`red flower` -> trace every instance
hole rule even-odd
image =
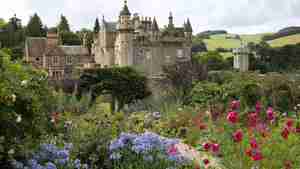
[[[207,165],[211,162],[207,159],[204,159],[203,162],[206,166]]]
[[[209,151],[211,147],[211,144],[209,143],[205,143],[202,145],[205,151]]]
[[[289,133],[290,135],[289,129],[285,127],[281,133],[281,135],[284,139],[288,139]]]
[[[256,140],[256,138],[255,140],[254,138],[250,140],[250,145],[252,149],[257,149],[258,148],[258,144]]]
[[[229,112],[227,116],[227,120],[231,123],[234,124],[238,122],[238,116],[237,112],[231,111],[233,112]]]
[[[300,125],[298,126],[297,126],[295,131],[297,132],[295,133],[300,133]]]
[[[290,130],[292,128],[294,124],[294,120],[292,119],[287,119],[286,124],[286,125]]]
[[[252,149],[251,148],[247,148],[245,153],[246,153],[247,156],[251,157],[252,153]]]
[[[231,106],[230,106],[232,110],[234,110],[239,109],[240,105],[240,101],[236,100],[235,100],[231,102]]]
[[[171,145],[167,151],[168,155],[173,156],[177,155],[177,149],[175,145],[172,145],[172,147]]]
[[[258,101],[256,104],[255,109],[256,107],[256,112],[259,113],[261,112],[262,106],[260,102]]]
[[[241,129],[237,130],[234,134],[233,132],[233,140],[236,142],[241,142],[243,138],[243,131]]]
[[[254,161],[258,161],[263,159],[263,158],[262,154],[259,150],[256,149],[252,150],[252,154],[251,159]]]
[[[214,153],[218,153],[219,152],[219,148],[220,148],[219,144],[212,144],[211,147],[212,152]]]
[[[270,122],[271,121],[275,119],[275,114],[273,110],[273,108],[269,107],[267,111],[267,118]]]

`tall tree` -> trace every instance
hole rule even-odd
[[[99,32],[100,31],[100,27],[99,20],[97,17],[95,23],[94,28],[94,32],[95,34]]]
[[[68,21],[66,17],[62,15],[61,14],[61,19],[59,24],[58,27],[58,31],[61,32],[70,32],[70,29]]]
[[[35,37],[41,37],[45,35],[42,22],[40,18],[37,14],[36,12],[32,17],[31,17],[26,29],[26,36]]]

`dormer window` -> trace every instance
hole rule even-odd
[[[72,65],[73,63],[72,56],[66,56],[66,64],[68,65]]]
[[[52,60],[52,64],[55,66],[58,66],[59,64],[59,56],[53,56]]]
[[[183,50],[181,49],[177,49],[177,56],[178,58],[182,58],[183,56]]]

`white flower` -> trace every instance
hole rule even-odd
[[[183,109],[182,108],[178,108],[178,111],[183,111]]]
[[[16,122],[19,123],[23,120],[22,119],[21,115],[17,115],[17,117]]]
[[[12,94],[11,98],[13,103],[14,102],[16,101],[16,95],[14,94]]]
[[[53,118],[51,118],[51,122],[54,123],[55,123],[55,119]]]
[[[21,86],[23,86],[27,85],[28,81],[26,80],[24,80],[21,82]]]

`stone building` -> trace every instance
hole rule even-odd
[[[233,49],[234,61],[233,66],[234,68],[240,70],[238,71],[244,72],[249,70],[249,56],[250,52],[248,46],[243,44],[243,42],[240,48]]]
[[[116,65],[121,66],[132,66],[136,67],[149,75],[159,74],[163,65],[166,64],[174,63],[179,60],[185,61],[191,59],[192,37],[192,27],[189,18],[183,25],[183,27],[176,27],[174,26],[172,13],[170,13],[169,20],[169,24],[163,29],[159,28],[156,18],[144,17],[140,17],[137,13],[132,16],[127,5],[127,1],[125,0],[125,3],[121,11],[117,22],[107,22],[103,16],[101,23],[101,29],[94,41],[92,53],[95,57],[95,62],[103,67]]]
[[[177,61],[186,61],[191,59],[192,37],[192,27],[188,18],[182,27],[174,27],[172,12],[169,17],[169,23],[164,29],[160,29],[155,18],[145,17],[141,17],[136,14],[132,16],[128,8],[126,0],[117,22],[107,22],[104,17],[102,18],[101,29],[98,34],[94,37],[94,42],[90,53],[86,47],[82,46],[68,46],[60,45],[59,40],[59,35],[55,32],[48,32],[47,37],[27,38],[25,45],[25,60],[29,63],[38,68],[46,70],[48,72],[50,80],[59,80],[74,79],[74,71],[78,68],[90,68],[95,66],[108,67],[116,65],[121,66],[132,66],[143,72],[149,76],[160,74],[163,65],[174,63]]]
[[[56,32],[48,32],[46,38],[42,37],[31,37],[26,39],[25,48],[25,61],[30,64],[37,68],[43,69],[48,72],[49,78],[51,80],[59,80],[74,79],[74,74],[75,68],[79,67],[83,67],[90,64],[94,63],[94,59],[90,54],[87,48],[83,46],[70,46],[60,45],[58,35]]]

